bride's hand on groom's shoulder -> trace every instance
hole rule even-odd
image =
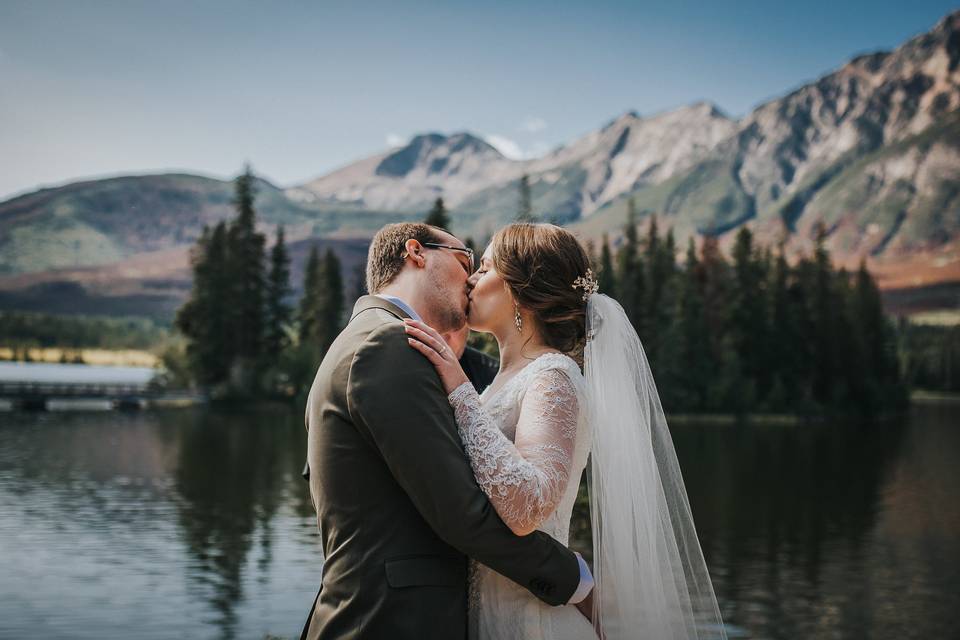
[[[409,344],[422,353],[436,368],[446,393],[449,394],[464,383],[469,381],[460,364],[457,356],[436,330],[424,323],[411,319],[405,319],[404,322]]]

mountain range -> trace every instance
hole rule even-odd
[[[863,258],[886,290],[935,287],[939,305],[960,306],[955,295],[942,296],[943,288],[960,282],[960,14],[958,10],[893,51],[861,55],[813,82],[763,104],[741,119],[733,119],[706,101],[650,116],[628,111],[598,129],[534,159],[512,161],[477,135],[428,133],[300,185],[283,188],[260,180],[256,204],[265,231],[283,223],[293,243],[320,238],[343,251],[349,263],[363,260],[355,247],[387,221],[421,218],[438,196],[450,207],[453,232],[480,240],[516,215],[520,178],[527,175],[535,215],[568,226],[583,238],[618,241],[631,198],[644,221],[655,212],[662,227],[672,227],[681,249],[689,236],[718,235],[722,246],[730,244],[735,230],[746,224],[764,244],[782,243],[791,258],[812,250],[814,225],[822,221],[828,229],[827,244],[837,262],[852,268]],[[230,182],[194,175],[168,174],[90,180],[32,192],[0,203],[0,308],[37,305],[49,288],[65,282],[104,299],[151,295],[176,303],[188,288],[187,250],[205,225],[232,215]],[[149,282],[179,284],[150,289]]]

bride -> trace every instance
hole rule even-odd
[[[406,320],[410,343],[434,364],[449,396],[463,443],[478,482],[505,523],[519,536],[539,529],[568,545],[570,521],[580,479],[588,462],[595,585],[590,622],[572,606],[549,607],[506,578],[474,562],[470,588],[470,638],[497,640],[536,638],[546,640],[585,639],[590,637],[664,639],[725,638],[716,600],[696,534],[672,442],[644,351],[620,305],[598,292],[586,254],[572,233],[554,225],[517,223],[496,233],[469,282],[472,287],[468,319],[471,329],[495,334],[500,350],[500,370],[490,387],[478,396],[439,333],[423,323]]]

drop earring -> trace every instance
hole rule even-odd
[[[518,303],[515,302],[515,325],[517,329],[518,333],[522,333],[522,317],[521,317]]]

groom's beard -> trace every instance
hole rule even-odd
[[[459,305],[463,295],[462,293],[451,295],[448,287],[444,287],[442,282],[431,277],[427,304],[429,313],[431,317],[429,324],[440,333],[445,333],[461,330],[466,323],[466,310]]]

